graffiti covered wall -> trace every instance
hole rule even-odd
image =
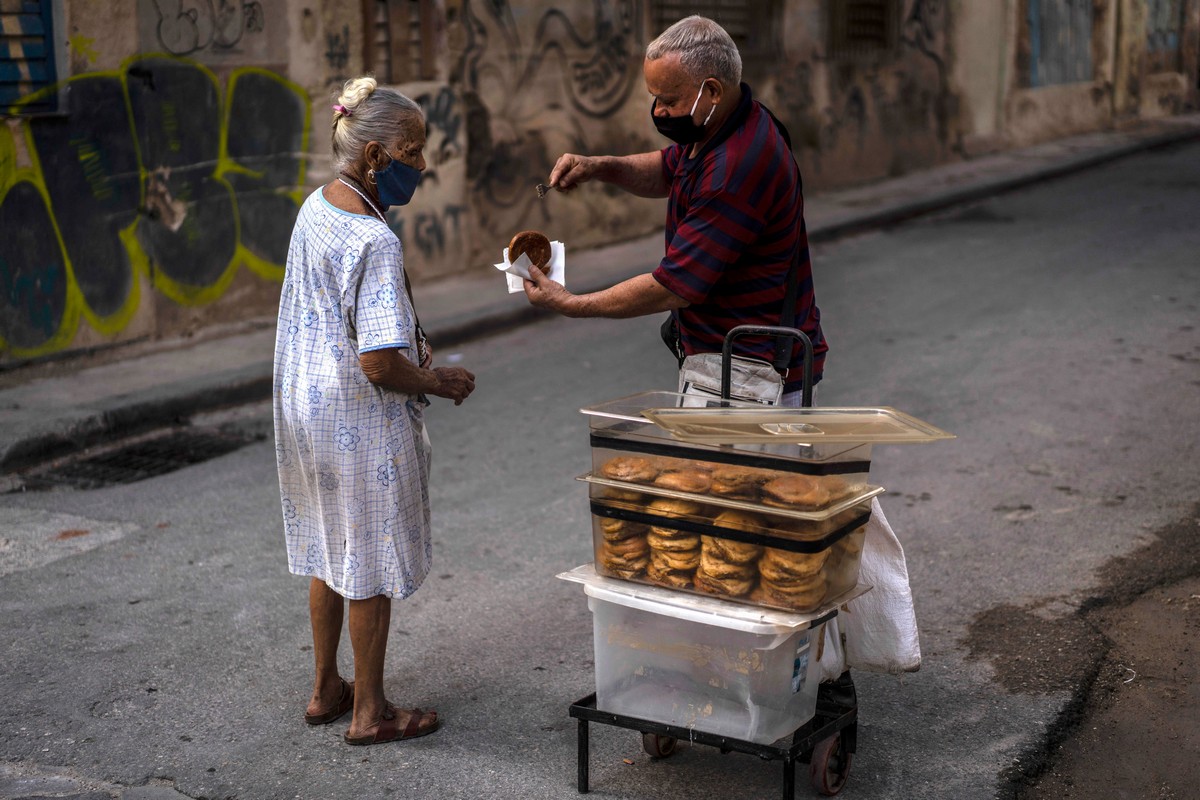
[[[163,55],[130,59],[118,72],[79,75],[66,81],[67,115],[24,119],[16,128],[29,158],[28,166],[18,166],[14,157],[0,161],[0,219],[4,230],[20,232],[0,242],[0,343],[11,356],[27,357],[60,350],[73,340],[80,317],[98,332],[115,335],[127,325],[139,304],[139,275],[154,289],[179,304],[202,304],[220,297],[241,265],[270,280],[279,280],[302,181],[309,108],[304,92],[276,74],[254,68],[235,69],[223,88],[210,70],[196,63]],[[5,152],[15,153],[13,125],[0,131]]]
[[[818,0],[787,3],[781,27],[782,66],[775,64],[754,76],[759,82],[759,93],[789,127],[807,186],[812,189],[894,176],[946,160],[957,147],[960,98],[951,80],[947,3],[940,0],[902,0],[890,21],[887,46],[874,53],[839,54],[831,51],[827,4]]]
[[[126,16],[108,4],[77,3],[68,7],[68,39],[73,75],[61,83],[17,101],[0,131],[0,286],[0,355],[5,361],[32,358],[108,341],[169,335],[248,312],[260,314],[274,302],[305,175],[311,107],[307,91],[261,63],[286,60],[285,0],[197,3],[186,0],[137,0],[138,49],[145,53],[116,59],[119,50],[131,47],[130,31],[114,28]],[[62,114],[22,115],[23,108],[50,93],[59,95]],[[239,281],[251,288],[229,303],[230,287]],[[208,309],[189,317],[176,309]]]
[[[661,201],[642,200],[597,184],[571,193],[539,199],[534,186],[545,182],[557,158],[563,153],[624,154],[657,149],[663,145],[649,121],[649,104],[640,70],[645,43],[642,0],[606,0],[566,4],[465,0],[447,4],[448,39],[454,56],[449,79],[461,96],[461,120],[468,140],[465,174],[473,228],[471,262],[485,266],[495,261],[513,234],[525,228],[540,228],[572,250],[613,243],[661,228],[664,210]]]
[[[58,87],[65,114],[40,116],[21,114],[34,95],[0,114],[0,365],[114,342],[188,334],[210,325],[273,316],[291,227],[302,196],[333,177],[329,157],[330,104],[342,84],[383,52],[399,88],[420,102],[428,117],[427,170],[412,204],[389,214],[415,283],[487,273],[514,232],[534,227],[567,244],[568,254],[660,231],[664,201],[635,198],[602,183],[540,199],[535,191],[562,153],[627,154],[656,150],[666,143],[651,124],[642,71],[643,48],[678,6],[651,0],[417,0],[374,5],[355,0],[63,0],[66,78]],[[1088,27],[1052,25],[1029,9],[1083,8],[1089,0],[1008,0],[984,6],[959,0],[868,0],[852,4],[819,0],[728,1],[730,20],[754,12],[743,50],[746,81],[789,127],[808,191],[870,181],[992,151],[1111,124],[1121,117],[1176,113],[1195,107],[1200,40],[1200,0],[1090,0],[1091,39],[1070,60],[1090,64],[1091,77],[1045,86],[1057,62],[1042,54],[1033,78],[1033,35]],[[877,24],[874,40],[841,41],[851,8]],[[417,11],[422,37],[412,39]]]

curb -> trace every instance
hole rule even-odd
[[[111,397],[95,408],[82,408],[76,419],[52,418],[29,425],[14,442],[0,444],[0,473],[12,473],[113,440],[132,436],[170,425],[184,424],[197,413],[261,401],[271,396],[273,364],[268,360],[249,366],[157,387],[148,393]],[[1200,127],[1159,134],[1001,177],[983,178],[967,186],[942,190],[930,196],[871,211],[858,212],[849,218],[809,228],[809,242],[826,243],[872,230],[883,229],[925,215],[1066,176],[1139,153],[1200,140]],[[457,345],[555,316],[550,312],[524,304],[497,303],[432,322],[428,332],[441,346]],[[578,293],[595,292],[645,271],[637,268],[578,286]]]
[[[117,439],[126,438],[167,426],[185,423],[198,413],[225,407],[231,407],[270,398],[272,389],[272,363],[266,362],[157,388],[145,394],[120,396],[108,399],[94,408],[83,409],[76,419],[50,419],[48,424],[30,426],[32,430],[6,446],[0,444],[0,473],[13,473]]]
[[[1044,165],[1021,174],[982,180],[972,185],[956,189],[949,189],[928,198],[913,201],[878,211],[864,212],[853,219],[828,224],[809,231],[810,242],[830,242],[847,236],[887,227],[921,216],[1067,176],[1139,153],[1200,140],[1200,128],[1176,132],[1165,133],[1084,155],[1068,158],[1052,165]]]

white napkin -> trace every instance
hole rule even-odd
[[[494,264],[495,268],[505,273],[509,293],[523,292],[523,280],[529,279],[529,271],[533,264],[526,254],[521,254],[515,262],[509,262],[508,247],[503,250],[503,263]],[[551,241],[551,253],[549,278],[565,286],[565,245],[558,241]]]

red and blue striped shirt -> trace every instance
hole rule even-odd
[[[666,253],[653,274],[661,285],[691,304],[676,312],[684,354],[721,352],[725,334],[736,325],[780,325],[788,272],[799,249],[798,287],[793,325],[809,336],[814,348],[813,381],[820,380],[827,349],[815,300],[807,233],[804,220],[801,176],[783,132],[768,110],[752,99],[749,87],[742,83],[742,101],[718,134],[694,158],[687,155],[688,146],[672,145],[661,151],[664,175],[671,187],[666,223]],[[759,337],[739,337],[733,352],[772,362],[776,341]],[[802,347],[793,340],[791,362],[784,389],[789,392],[802,389]]]

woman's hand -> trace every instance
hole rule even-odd
[[[431,369],[419,367],[412,362],[396,348],[385,348],[363,353],[359,357],[364,374],[371,383],[388,390],[411,394],[425,393],[454,400],[457,406],[475,389],[474,375],[462,367],[439,367]]]
[[[432,370],[437,379],[437,386],[429,392],[443,398],[452,399],[456,406],[461,404],[473,391],[475,387],[475,376],[469,371],[460,367],[437,367]]]

